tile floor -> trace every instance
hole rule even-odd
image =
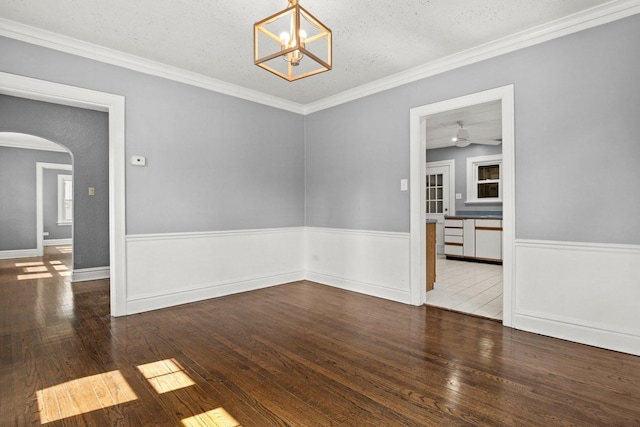
[[[427,292],[427,305],[440,307],[494,319],[502,320],[503,286],[502,281],[503,274],[501,265],[445,259],[444,255],[439,255],[436,264],[436,279],[434,290]]]

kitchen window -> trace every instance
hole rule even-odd
[[[502,185],[501,181],[502,173],[502,154],[492,155],[467,158],[467,198],[466,203],[502,203]]]

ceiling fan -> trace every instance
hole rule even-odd
[[[461,120],[456,122],[460,127],[457,132],[456,136],[451,139],[457,147],[466,147],[473,143],[475,144],[494,145],[498,145],[502,143],[502,139],[501,138],[486,140],[472,140],[469,138],[469,134],[468,130],[464,128],[464,122]]]

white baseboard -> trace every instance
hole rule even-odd
[[[637,306],[640,299],[640,245],[624,245],[524,240],[516,240],[516,256],[513,324],[515,328],[604,348],[640,355],[640,311]]]
[[[26,249],[24,250],[8,250],[0,251],[0,259],[7,259],[24,258],[37,257],[38,255],[37,249]]]
[[[306,280],[337,288],[385,299],[403,303],[410,304],[410,297],[408,291],[403,291],[384,287],[369,283],[355,281],[339,277],[335,277],[318,273],[306,272],[305,279]]]
[[[71,245],[72,243],[72,239],[70,238],[66,238],[64,239],[49,239],[43,240],[43,246],[56,246]]]
[[[306,279],[335,287],[404,303],[410,303],[410,233],[397,233],[306,227]]]
[[[264,277],[234,281],[222,281],[218,282],[204,283],[197,287],[179,291],[174,293],[169,292],[162,294],[133,298],[127,300],[127,314],[133,314],[209,299],[238,293],[251,291],[297,281],[304,279],[304,272],[299,271],[268,277]]]
[[[99,267],[79,269],[73,269],[71,282],[77,282],[97,280],[106,279],[110,278],[110,269],[109,265],[104,267]]]
[[[303,264],[304,240],[304,227],[197,233],[179,233],[127,236],[127,290],[126,315],[277,285],[304,279]]]

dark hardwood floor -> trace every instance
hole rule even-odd
[[[504,328],[500,323],[429,307],[412,307],[304,281],[122,318],[110,318],[108,280],[69,284],[69,251],[51,247],[42,258],[0,261],[0,426],[50,425],[141,426],[161,425],[260,426],[420,426],[477,425],[544,426],[567,425],[590,426],[640,426],[640,358]]]

